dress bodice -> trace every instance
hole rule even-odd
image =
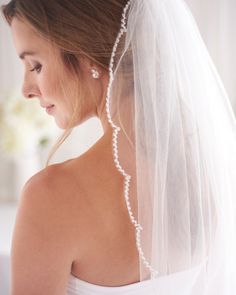
[[[169,275],[161,276],[157,278],[143,281],[127,285],[115,287],[110,287],[93,284],[82,280],[78,278],[71,274],[70,275],[67,287],[67,295],[101,295],[103,294],[116,295],[120,294],[125,295],[184,295],[192,295],[186,286],[195,285],[202,269],[205,266],[201,264],[196,267],[190,269],[186,271],[177,272]],[[199,289],[196,285],[196,291],[199,292]],[[188,282],[188,284],[185,283]]]

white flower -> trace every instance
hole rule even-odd
[[[44,145],[50,142],[55,135],[56,127],[53,118],[46,114],[44,110],[40,107],[39,102],[35,99],[27,100],[20,95],[18,91],[14,91],[12,94],[0,100],[0,150],[8,156],[18,156],[32,146],[36,146],[43,143]]]

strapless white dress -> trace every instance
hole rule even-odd
[[[70,275],[67,287],[67,295],[101,295],[103,294],[116,295],[120,294],[125,295],[198,295],[202,294],[200,288],[201,290],[201,286],[197,283],[199,277],[201,276],[202,264],[190,269],[186,271],[177,272],[173,274],[168,275],[159,277],[151,280],[147,280],[122,286],[114,287],[110,287],[93,284],[89,283],[78,278],[71,274]],[[186,281],[188,286],[191,284],[196,290],[195,294],[186,287]]]

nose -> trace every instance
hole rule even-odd
[[[25,98],[29,98],[38,97],[39,95],[38,91],[34,90],[34,89],[29,87],[27,88],[23,85],[22,89],[22,93]]]
[[[40,94],[39,90],[37,86],[32,80],[25,76],[25,77],[22,87],[22,93],[25,98],[31,98],[38,97]]]

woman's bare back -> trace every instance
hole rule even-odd
[[[130,220],[123,195],[124,179],[115,166],[112,156],[112,147],[109,135],[99,140],[89,151],[79,157],[65,162],[60,165],[67,183],[63,192],[65,197],[61,199],[67,202],[66,208],[70,208],[66,213],[70,222],[69,224],[73,224],[73,228],[68,228],[71,238],[78,249],[74,258],[71,271],[73,275],[85,281],[95,284],[109,286],[121,286],[139,281],[138,253],[135,243],[135,229]],[[130,188],[130,196],[132,193],[132,185]],[[70,206],[68,207],[69,200]]]

